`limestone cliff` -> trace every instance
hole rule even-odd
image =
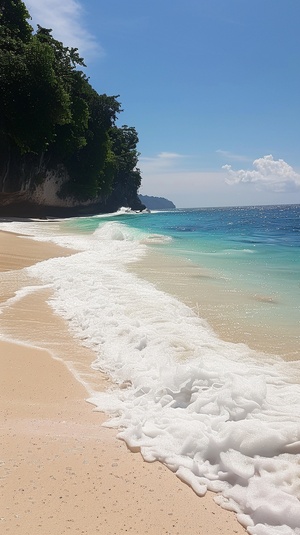
[[[135,191],[126,191],[126,186],[121,184],[114,188],[110,194],[83,200],[79,200],[71,196],[62,197],[62,187],[70,181],[70,177],[64,165],[52,162],[47,154],[38,155],[28,154],[21,157],[16,153],[12,153],[11,148],[7,149],[6,154],[1,153],[0,162],[0,217],[35,217],[39,218],[50,217],[69,217],[90,214],[114,212],[122,206],[128,206],[135,210],[142,210],[144,206],[139,199]]]

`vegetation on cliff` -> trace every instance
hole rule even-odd
[[[63,166],[69,178],[59,193],[60,197],[72,197],[80,201],[108,196],[117,190],[130,192],[137,200],[137,193],[141,180],[140,173],[136,166],[138,161],[137,143],[139,139],[134,128],[126,126],[116,127],[116,120],[121,110],[118,96],[109,96],[97,93],[90,84],[88,79],[81,69],[85,65],[76,48],[66,47],[52,36],[52,30],[40,27],[35,33],[29,23],[30,17],[25,5],[21,0],[2,0],[0,7],[0,157],[0,191],[11,191],[23,188],[21,183],[16,186],[14,167],[22,168],[27,163],[44,160],[48,169]],[[36,173],[31,182],[32,189],[42,177]],[[9,164],[13,159],[15,166]]]
[[[140,200],[148,209],[153,210],[171,209],[175,209],[176,207],[173,202],[168,199],[162,197],[143,195],[139,195]]]

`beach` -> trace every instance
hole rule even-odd
[[[252,307],[264,306],[268,308],[276,307],[276,301],[270,296],[262,294],[245,295],[223,288],[218,279],[214,279],[210,272],[181,258],[164,254],[152,250],[152,254],[142,258],[137,262],[130,265],[132,272],[147,280],[163,291],[171,294],[207,320],[221,339],[230,342],[247,344],[250,348],[258,352],[278,355],[286,361],[300,360],[299,347],[299,325],[296,325],[293,330],[287,318],[286,325],[282,324],[279,331],[278,325],[250,319],[245,312],[247,298]]]
[[[61,535],[66,533],[143,534],[241,534],[246,533],[232,512],[224,510],[214,502],[214,494],[209,492],[203,497],[197,496],[192,490],[160,462],[146,463],[140,454],[129,451],[125,443],[116,437],[116,431],[102,426],[107,417],[85,401],[91,396],[90,386],[94,390],[105,390],[110,383],[108,377],[89,366],[95,358],[93,352],[72,337],[64,320],[54,314],[47,301],[51,295],[51,290],[39,285],[39,280],[29,279],[22,269],[39,261],[72,254],[71,249],[64,249],[49,243],[35,241],[10,233],[0,232],[1,307],[0,324],[1,437],[2,449],[0,461],[1,479],[0,504],[0,521],[3,533],[19,533],[23,535]],[[25,286],[32,286],[32,290],[14,301],[14,295]]]

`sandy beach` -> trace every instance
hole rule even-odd
[[[46,301],[51,290],[37,289],[14,303],[13,295],[25,285],[38,285],[39,281],[27,280],[22,268],[51,257],[72,254],[72,251],[8,233],[0,232],[0,300],[2,312],[0,316],[1,414],[0,499],[0,522],[2,533],[29,535],[61,535],[66,533],[111,534],[127,533],[138,534],[182,534],[228,535],[245,533],[244,528],[238,523],[234,514],[224,510],[215,504],[211,492],[201,499],[161,463],[145,463],[139,453],[131,453],[123,442],[116,438],[116,432],[101,425],[107,416],[93,410],[93,406],[85,401],[90,396],[87,383],[95,389],[105,389],[109,379],[89,368],[94,356],[90,350],[82,347],[71,336],[64,321],[54,315]],[[71,370],[74,363],[81,372],[79,381]]]

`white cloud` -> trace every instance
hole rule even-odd
[[[190,157],[174,153],[163,152],[154,157],[141,158],[138,163],[142,173],[142,183],[140,193],[146,195],[154,195],[168,198],[174,202],[177,207],[218,206],[234,206],[300,203],[300,187],[295,193],[295,186],[288,188],[280,195],[278,188],[258,188],[259,181],[255,183],[256,187],[253,187],[253,181],[247,180],[243,181],[242,187],[229,188],[224,179],[224,171],[217,172],[189,169]],[[234,184],[241,182],[240,178],[230,177]],[[240,173],[232,170],[230,166],[226,166],[229,174]],[[292,170],[298,178],[300,185],[300,177]]]
[[[81,4],[78,0],[26,0],[26,5],[31,16],[33,24],[38,24],[44,27],[53,29],[53,37],[64,43],[65,46],[78,48],[80,54],[86,57],[103,56],[104,53],[101,47],[97,42],[95,36],[92,35],[85,26],[83,21],[84,17],[84,10]]]
[[[215,151],[226,159],[231,160],[243,162],[248,161],[250,161],[249,158],[242,155],[236,154],[229,151],[219,149]]]
[[[272,155],[267,155],[253,161],[253,170],[246,170],[242,169],[238,170],[233,170],[231,165],[225,165],[222,167],[227,173],[226,183],[232,185],[242,183],[251,183],[255,185],[256,189],[261,190],[270,190],[276,192],[282,192],[291,191],[300,188],[300,175],[287,163],[283,159],[275,160]]]
[[[218,197],[221,197],[221,204],[226,204],[232,196],[229,189],[224,183],[222,172],[214,173],[208,173],[183,170],[179,171],[171,169],[165,169],[162,171],[148,172],[142,173],[142,178],[141,194],[165,197],[173,201],[177,207],[214,206],[219,205],[220,201]]]
[[[177,166],[178,161],[185,157],[177,153],[165,152],[160,152],[157,156],[153,157],[141,157],[139,160],[139,166],[142,172],[162,172],[165,170],[169,170]]]

